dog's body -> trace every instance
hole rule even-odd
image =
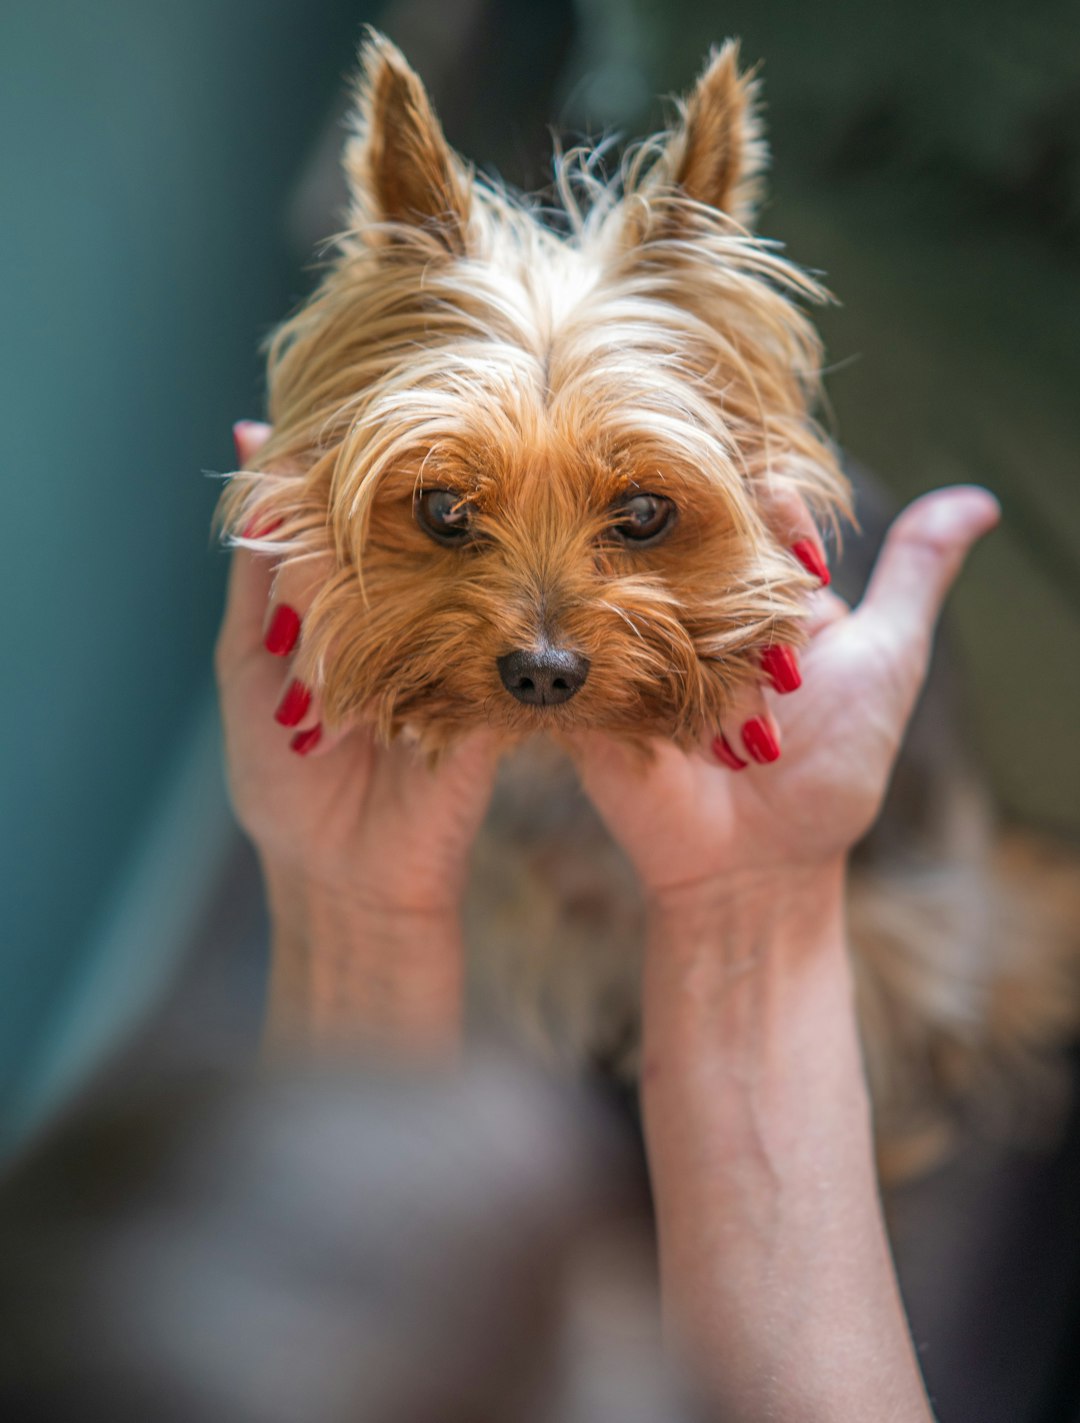
[[[640,910],[632,878],[551,747],[524,739],[598,729],[640,742],[659,735],[692,749],[714,734],[736,695],[759,682],[766,647],[801,643],[806,594],[816,582],[788,547],[799,516],[834,524],[850,511],[847,480],[813,417],[820,384],[821,346],[798,302],[822,298],[817,285],[749,231],[765,156],[751,80],[739,73],[734,44],[714,56],[671,131],[642,146],[616,186],[600,181],[587,155],[560,162],[563,235],[536,210],[476,178],[447,146],[419,81],[393,47],[374,37],[365,50],[356,129],[345,154],[353,205],[335,257],[314,297],[279,331],[270,354],[272,436],[255,469],[235,476],[224,501],[226,527],[273,529],[256,544],[326,572],[305,622],[299,673],[314,685],[329,723],[363,717],[387,737],[408,729],[433,753],[478,722],[500,727],[514,747],[479,856],[471,920],[487,973],[534,1035],[572,1059],[633,1068]],[[945,896],[935,911],[923,864],[920,889],[899,917],[886,885],[864,876],[852,896],[865,1033],[882,1130],[905,1139],[930,1121],[929,1106],[989,1048],[1043,1046],[1070,1017],[1049,964],[1010,974]],[[955,885],[986,868],[985,818],[954,765],[939,803],[938,838]],[[1002,1029],[1002,986],[1025,1006]]]

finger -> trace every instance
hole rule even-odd
[[[733,770],[740,770],[751,763],[766,765],[779,760],[781,753],[781,735],[778,725],[768,709],[764,690],[759,686],[745,689],[722,722],[718,736],[714,735],[710,744],[710,750],[715,760]]]
[[[811,574],[817,578],[822,586],[828,586],[830,578],[823,542],[807,506],[796,487],[776,481],[765,494],[763,511],[767,522],[777,538]]]
[[[457,798],[463,822],[470,834],[475,834],[490,799],[503,745],[497,733],[485,728],[466,736],[448,751],[436,768],[436,783],[442,793],[450,798]]]
[[[266,547],[261,546],[281,525],[282,519],[267,511],[260,511],[258,496],[253,496],[246,502],[247,518],[241,524],[238,532],[233,530],[233,544],[242,543],[259,551],[275,553],[273,545]],[[233,434],[239,471],[247,470],[272,433],[272,427],[262,422],[245,420],[234,423]],[[237,509],[233,517],[242,517]]]
[[[725,734],[721,731],[714,736],[710,744],[710,750],[712,755],[717,761],[728,769],[737,772],[745,769],[749,763],[737,753]]]
[[[305,557],[276,566],[272,582],[268,607],[264,610],[267,651],[279,648],[276,655],[283,656],[290,655],[302,640],[304,619],[319,593],[333,577],[333,560],[329,557]]]
[[[292,752],[302,757],[316,759],[331,753],[348,737],[361,734],[356,727],[351,724],[331,729],[326,727],[318,720],[312,726],[302,727],[291,734],[288,745]]]
[[[764,700],[759,690],[749,702],[744,694],[717,733],[710,732],[705,747],[708,755],[731,770],[743,770],[751,759],[766,765],[773,749],[779,754],[780,736],[775,720],[765,711],[760,727],[752,727],[749,734],[758,754],[746,759],[743,729],[747,723],[761,717]],[[766,648],[761,657],[762,668],[774,691],[784,694],[797,690],[802,682],[801,662],[793,649],[777,646]],[[814,638],[827,628],[849,615],[848,605],[836,594],[823,588],[810,595],[808,602],[808,617],[805,624],[812,648]]]
[[[762,670],[774,690],[781,695],[793,693],[801,687],[802,679],[798,655],[794,648],[780,644],[771,644],[762,651],[759,659]]]
[[[737,707],[727,718],[719,735],[710,742],[709,751],[716,760],[732,770],[742,770],[749,762],[744,755],[749,751],[751,760],[763,765],[780,757],[781,739],[777,722],[766,710],[762,713],[764,701],[759,690],[751,706],[742,697]],[[813,662],[815,638],[851,614],[849,607],[837,594],[823,588],[809,595],[806,625],[810,644],[802,651]],[[765,650],[761,658],[762,668],[774,691],[782,695],[798,690],[802,683],[802,665],[794,649],[776,645]]]
[[[437,818],[443,826],[453,825],[453,841],[461,846],[471,845],[489,802],[500,752],[498,734],[486,729],[467,735],[442,752],[434,763],[415,742],[402,735],[378,752],[370,799],[373,818],[387,823],[395,815],[422,832]]]
[[[321,714],[318,702],[308,682],[290,672],[282,683],[273,711],[274,720],[283,728],[293,734],[310,731],[321,724]]]
[[[233,427],[233,435],[238,464],[241,469],[248,465],[271,435],[271,426],[260,421],[242,420],[235,423]]]
[[[973,544],[1000,522],[1000,506],[992,494],[978,486],[959,486],[930,493],[913,502],[892,524],[857,615],[864,623],[872,622],[896,644],[925,654],[946,598]]]
[[[324,743],[325,727],[315,734],[322,721],[322,712],[309,661],[304,657],[303,636],[304,620],[320,588],[326,581],[329,560],[305,560],[277,569],[264,610],[263,646],[266,652],[284,662],[281,684],[273,712],[275,720],[293,734],[293,749],[302,754],[312,754],[321,746],[329,750],[329,742]]]
[[[233,551],[228,582],[225,614],[217,648],[218,660],[228,663],[253,651],[262,632],[272,578],[272,567],[245,550],[237,548]],[[233,434],[238,463],[242,466],[253,457],[269,436],[270,426],[252,421],[240,421],[233,426]]]
[[[266,560],[244,549],[235,549],[231,557],[225,611],[216,651],[219,668],[231,666],[244,659],[258,648],[263,635],[263,625],[273,579],[271,566]]]
[[[847,602],[830,589],[823,588],[810,595],[807,601],[807,616],[803,625],[811,644],[818,633],[848,616],[851,610]]]

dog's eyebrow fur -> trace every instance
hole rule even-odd
[[[537,410],[581,402],[629,407],[640,396],[642,412],[690,440],[704,469],[723,470],[733,448],[753,474],[768,476],[780,460],[819,515],[844,507],[845,491],[831,448],[810,416],[818,391],[821,350],[815,331],[792,297],[821,300],[821,289],[767,244],[733,230],[724,217],[671,193],[649,199],[680,215],[680,234],[619,250],[621,206],[611,207],[602,224],[565,243],[538,226],[532,214],[507,194],[478,183],[473,192],[471,256],[447,262],[426,230],[409,230],[392,251],[369,245],[370,232],[347,233],[317,295],[277,332],[270,349],[270,415],[275,432],[258,461],[263,468],[311,468],[313,457],[348,444],[353,461],[348,477],[350,512],[361,515],[385,462],[361,433],[379,431],[378,448],[385,452],[390,424],[405,443],[430,438],[432,425],[465,409],[495,425],[526,400]],[[228,493],[226,509],[267,489],[241,477]],[[701,446],[707,433],[715,459]]]
[[[420,80],[390,43],[373,35],[365,47],[346,159],[351,204],[316,293],[275,334],[269,348],[271,438],[253,468],[234,474],[218,508],[223,529],[317,585],[292,671],[311,685],[327,727],[359,717],[383,739],[407,728],[432,755],[481,723],[505,738],[596,729],[642,746],[654,736],[697,749],[717,731],[742,688],[760,686],[763,647],[799,643],[812,579],[787,549],[808,507],[825,524],[848,513],[848,489],[816,418],[823,350],[804,308],[826,298],[821,286],[750,230],[766,158],[754,76],[740,72],[734,44],[714,54],[669,128],[630,149],[614,179],[604,176],[611,144],[555,154],[556,215],[477,176],[448,146]],[[994,1132],[1001,1125],[999,1091],[1017,1066],[1046,1071],[1046,1048],[1066,1041],[1077,1025],[1075,939],[1049,902],[1018,915],[1008,861],[986,861],[984,809],[962,764],[945,780],[943,841],[898,868],[894,890],[880,871],[853,876],[849,904],[861,1028],[878,1132],[894,1164],[937,1145],[972,1088],[980,1085]],[[501,905],[491,920],[500,948],[524,949],[539,1019],[558,1012],[604,935],[594,912],[584,941],[567,935],[568,917],[531,912],[508,933]],[[499,661],[554,631],[590,668],[572,701],[540,714],[516,701],[496,671]],[[660,486],[679,508],[669,538],[637,552],[603,543],[605,510],[618,492]],[[461,550],[444,548],[418,528],[409,505],[419,485],[461,490],[478,501],[480,538]],[[597,1016],[576,1001],[559,1028],[590,1057],[613,1052],[601,1019],[608,1005],[637,1002],[637,981],[596,980]],[[630,964],[624,879],[612,914],[619,965]],[[551,789],[546,766],[528,794],[530,824]],[[537,968],[568,963],[567,946],[576,953],[573,975],[540,977]]]
[[[640,472],[659,470],[686,490],[710,486],[747,566],[705,599],[698,622],[699,663],[752,666],[752,639],[783,629],[797,642],[802,576],[777,546],[762,511],[774,483],[798,492],[817,517],[834,521],[848,504],[833,448],[813,418],[820,387],[821,343],[802,306],[826,299],[818,283],[741,225],[764,158],[751,83],[739,76],[731,48],[712,60],[675,127],[632,149],[616,178],[602,177],[599,149],[557,155],[555,174],[567,217],[565,236],[539,218],[536,205],[475,174],[449,149],[417,77],[386,41],[368,46],[355,131],[346,151],[353,203],[317,291],[275,334],[269,346],[269,415],[274,431],[253,469],[237,473],[224,494],[220,517],[227,530],[274,523],[273,543],[285,559],[326,557],[349,574],[335,589],[367,588],[367,542],[377,500],[389,481],[467,489],[466,471],[492,470],[476,480],[497,506],[500,470],[512,469],[518,484],[543,474],[528,452],[549,450],[555,465],[592,460],[590,479],[640,483]],[[671,667],[693,651],[656,579],[612,595],[613,619],[641,618],[646,598],[652,598],[654,636],[668,638]],[[324,597],[304,625],[308,654],[322,673],[331,665],[330,645],[347,637],[345,610],[332,617]],[[395,163],[416,166],[388,185],[386,124],[404,114],[408,121],[391,146]],[[698,684],[697,701],[683,696],[680,725],[702,714],[700,675],[687,662],[676,681]],[[556,514],[570,515],[571,492],[554,486],[543,537],[558,537]],[[710,169],[704,147],[721,126],[725,161]],[[526,546],[504,509],[504,540]],[[661,654],[652,649],[649,675],[664,680]],[[689,533],[680,545],[684,559],[694,552]]]

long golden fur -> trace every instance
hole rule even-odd
[[[421,83],[392,44],[373,34],[365,45],[346,162],[351,206],[317,291],[275,334],[269,356],[271,441],[226,490],[219,517],[235,540],[319,570],[320,588],[305,621],[298,671],[317,691],[325,721],[369,720],[388,738],[408,726],[432,752],[481,720],[504,730],[509,743],[530,732],[598,728],[636,739],[659,735],[690,746],[717,726],[735,691],[760,677],[759,654],[767,643],[798,644],[809,576],[788,550],[786,521],[795,495],[826,525],[847,515],[849,494],[833,448],[814,421],[823,352],[802,305],[824,299],[820,286],[750,230],[766,157],[753,78],[740,73],[733,42],[715,53],[670,129],[637,147],[610,184],[588,151],[557,159],[557,215],[476,175],[448,147]],[[865,867],[853,877],[852,909],[862,1023],[880,1131],[896,1162],[910,1164],[991,1062],[1030,1061],[1076,1028],[1076,969],[1057,935],[1026,943],[1023,922],[998,913],[987,817],[980,808],[948,816],[932,873]],[[633,1061],[639,914],[632,881],[588,809],[547,763],[524,756],[509,769],[479,854],[472,936],[520,1019],[576,1060]],[[544,639],[572,646],[590,659],[587,682],[565,705],[536,708],[506,695],[496,659]],[[608,538],[617,501],[637,490],[667,496],[679,511],[670,537],[637,551]],[[442,548],[417,525],[416,496],[429,490],[447,490],[470,509],[476,534],[466,547]],[[959,775],[953,801],[969,804]]]
[[[329,723],[361,715],[389,735],[409,724],[434,748],[483,716],[512,733],[588,727],[690,743],[718,721],[734,690],[759,676],[757,656],[767,642],[798,643],[808,574],[785,548],[778,523],[783,494],[795,491],[826,520],[846,509],[847,486],[813,418],[821,361],[819,339],[795,299],[821,300],[817,284],[743,227],[763,157],[751,82],[740,76],[730,43],[709,64],[674,131],[641,147],[618,188],[596,180],[586,153],[561,162],[567,234],[560,237],[535,208],[474,175],[448,148],[418,80],[389,42],[373,36],[364,52],[355,132],[345,154],[353,197],[348,224],[315,296],[278,331],[269,354],[271,438],[254,471],[235,477],[223,513],[229,530],[275,523],[272,546],[287,559],[329,558],[334,570],[306,619],[302,671],[317,687]],[[572,645],[592,663],[584,690],[560,709],[524,707],[504,693],[495,659],[542,637]],[[616,501],[634,489],[666,495],[678,506],[678,527],[657,548],[631,551],[602,539]],[[474,511],[478,537],[468,550],[443,550],[422,532],[412,514],[418,490],[452,490]]]

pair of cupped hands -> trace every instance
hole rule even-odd
[[[703,741],[698,755],[659,743],[650,762],[602,733],[580,733],[572,745],[585,791],[634,866],[649,905],[658,909],[722,900],[745,883],[760,887],[836,867],[875,819],[926,671],[933,633],[943,603],[973,543],[999,521],[999,506],[987,490],[966,486],[938,490],[915,501],[893,523],[863,602],[853,611],[824,585],[811,596],[808,643],[800,654],[801,678],[785,652],[782,666],[763,669],[775,690],[760,691]],[[362,726],[334,735],[319,729],[317,708],[290,677],[289,660],[311,592],[263,554],[241,547],[234,551],[225,614],[216,652],[231,793],[236,812],[270,875],[329,894],[380,919],[456,916],[464,889],[470,850],[489,801],[500,749],[494,735],[479,730],[450,749],[433,767],[403,739],[384,747]],[[269,433],[268,427],[244,421],[234,431],[241,468],[250,461]],[[806,527],[792,531],[804,564],[825,570],[823,549]]]

